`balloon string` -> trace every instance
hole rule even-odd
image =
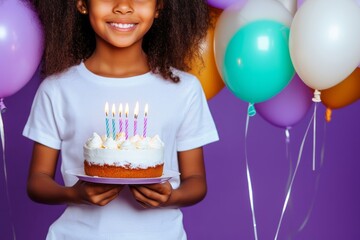
[[[248,185],[249,197],[251,209],[253,225],[254,232],[254,236],[255,240],[258,240],[257,232],[257,228],[256,221],[254,205],[253,192],[252,183],[250,174],[248,158],[247,153],[247,136],[249,123],[249,119],[250,115],[248,113],[247,115],[245,133],[245,151],[246,167],[247,179]]]
[[[288,203],[293,186],[294,181],[300,164],[303,151],[304,144],[308,134],[309,128],[310,130],[311,123],[314,119],[314,118],[315,113],[310,120],[306,131],[302,140],[302,142],[300,146],[298,157],[294,173],[291,179],[290,185],[287,192],[282,210],[282,212],[280,218],[275,236],[275,240],[279,237],[278,236],[281,226],[284,215],[285,212],[288,205]]]
[[[320,163],[320,167],[322,167],[324,162],[325,154],[325,148],[326,148],[325,144],[327,129],[327,124],[328,123],[324,122],[324,128],[323,132],[324,131],[322,143],[321,154]]]
[[[317,107],[318,103],[316,102],[315,101],[314,111],[313,120],[314,118],[313,125],[313,157],[312,166],[312,170],[315,171],[316,165],[316,124],[317,120],[316,119],[317,111]]]
[[[320,182],[320,171],[319,173],[316,177],[314,194],[313,198],[311,202],[311,206],[303,222],[300,226],[298,230],[298,232],[301,232],[307,224],[307,223],[309,220],[314,206]],[[323,165],[324,161],[325,153],[325,147],[326,131],[326,122],[324,122],[324,128],[322,145],[321,149],[320,168],[321,169]]]
[[[2,118],[2,114],[4,111],[3,105],[4,106],[2,99],[0,101],[0,134],[2,149],[3,165],[5,182],[6,194],[9,208],[9,212],[12,231],[13,235],[13,239],[16,240],[15,228],[13,223],[12,220],[11,204],[9,191],[8,186],[7,168],[6,164],[5,153],[5,141],[4,130],[4,126]]]
[[[292,159],[290,153],[290,128],[288,128],[285,130],[286,142],[286,158],[289,163],[289,172],[288,179],[286,184],[286,188],[287,190],[289,186],[291,181],[292,174],[293,168]]]

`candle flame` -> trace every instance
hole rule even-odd
[[[128,117],[129,111],[129,107],[128,103],[126,103],[125,108],[125,113],[126,119]]]
[[[119,117],[123,116],[122,115],[123,107],[121,103],[119,106]]]
[[[137,118],[139,113],[139,102],[136,102],[135,108],[134,111],[134,117]]]
[[[109,110],[109,106],[108,102],[106,102],[105,107],[105,115],[108,116]]]
[[[149,115],[148,114],[148,107],[149,109],[148,104],[146,104],[145,107],[145,116]]]
[[[115,117],[115,104],[112,104],[112,116]]]

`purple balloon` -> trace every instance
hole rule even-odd
[[[305,0],[297,0],[297,8],[300,8],[303,3]]]
[[[306,114],[310,108],[312,104],[312,90],[306,86],[296,73],[293,78],[287,87],[274,97],[266,101],[259,103],[255,105],[257,111],[265,120],[278,127],[289,128],[293,126],[301,120]]]
[[[3,98],[12,95],[22,88],[31,79],[37,68],[41,60],[43,49],[43,32],[37,15],[25,1],[15,0],[5,0],[0,2],[0,98]]]
[[[244,4],[248,1],[246,0],[207,0],[208,4],[213,7],[221,9],[224,9],[228,7],[233,4]]]

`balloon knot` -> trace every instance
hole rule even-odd
[[[286,142],[289,143],[290,141],[290,131],[291,127],[287,127],[285,130]]]
[[[3,101],[3,98],[0,98],[0,113],[5,113],[6,109],[6,107]]]
[[[321,92],[317,90],[315,90],[314,93],[314,98],[313,96],[312,101],[316,103],[321,102],[321,98],[320,95],[321,97]]]
[[[251,118],[252,117],[256,115],[256,110],[254,104],[250,103],[249,102],[248,110],[248,114]]]

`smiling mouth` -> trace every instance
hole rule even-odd
[[[110,25],[118,29],[126,30],[129,29],[133,28],[136,24],[132,24],[116,23],[112,23],[114,22],[110,23]]]

